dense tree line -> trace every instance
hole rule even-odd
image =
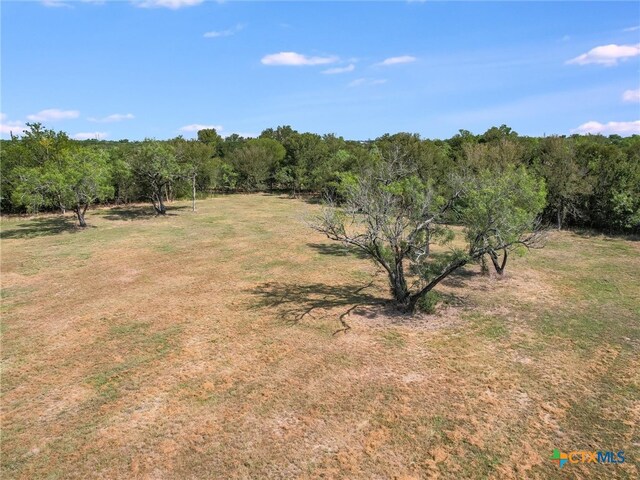
[[[117,204],[149,200],[158,214],[165,214],[167,201],[177,198],[191,198],[195,210],[197,197],[214,192],[252,192],[259,191],[325,194],[345,200],[345,192],[383,158],[408,158],[415,177],[433,190],[433,195],[447,197],[450,193],[452,176],[483,179],[509,178],[519,168],[532,178],[543,181],[546,189],[546,205],[543,212],[544,220],[559,227],[589,227],[607,231],[640,232],[640,135],[630,137],[591,135],[532,137],[520,136],[507,126],[493,127],[479,136],[463,130],[447,140],[429,140],[410,133],[387,134],[370,141],[349,141],[331,134],[300,133],[288,126],[266,129],[257,139],[233,135],[223,138],[213,129],[199,131],[197,140],[186,140],[181,137],[164,141],[74,141],[63,132],[50,131],[39,124],[31,124],[22,136],[2,141],[0,152],[2,165],[1,204],[2,213],[18,213],[57,209],[74,211],[81,226],[85,224],[84,213],[92,203]]]

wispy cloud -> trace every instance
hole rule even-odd
[[[566,62],[568,64],[586,65],[589,64],[598,64],[606,66],[615,66],[621,61],[640,55],[640,43],[629,45],[619,45],[613,44],[595,47],[588,52],[580,55]]]
[[[627,135],[640,134],[640,120],[637,121],[619,122],[612,121],[604,124],[596,121],[589,121],[572,130],[571,133],[588,134],[604,134],[608,135],[612,134]]]
[[[383,61],[376,64],[378,66],[389,66],[401,64],[411,63],[416,61],[417,59],[416,57],[408,55],[404,55],[402,56],[392,57],[388,58]]]
[[[639,89],[633,90],[626,90],[623,94],[623,101],[627,102],[636,103],[640,103],[640,87]]]
[[[22,131],[28,129],[26,125],[21,121],[13,121],[7,120],[7,115],[3,113],[0,113],[0,134],[4,134],[9,135],[9,134],[18,135],[22,133]]]
[[[353,64],[348,64],[350,65],[344,67],[340,67],[330,68],[321,72],[321,73],[330,75],[334,74],[338,74],[351,72],[355,70],[355,65]]]
[[[261,60],[261,64],[272,66],[310,66],[330,64],[338,61],[338,58],[334,56],[328,56],[324,57],[318,56],[308,56],[294,52],[278,52],[280,53],[271,54],[264,56]]]
[[[640,25],[635,25],[637,26],[634,26],[626,28],[623,29],[624,32],[631,32],[635,31],[640,30]]]
[[[200,130],[209,129],[214,129],[219,132],[223,130],[223,127],[221,125],[201,124],[193,123],[195,124],[190,124],[179,128],[179,131],[184,132],[196,132]]]
[[[112,114],[105,117],[100,118],[92,117],[86,119],[91,122],[106,123],[118,122],[120,121],[133,119],[136,117],[132,114],[129,113],[125,114]]]
[[[42,0],[41,3],[43,6],[53,8],[72,8],[72,6],[66,2],[65,2],[61,0]]]
[[[174,10],[180,9],[180,8],[193,6],[201,4],[205,0],[132,0],[132,3],[136,6],[140,8],[166,8]]]
[[[32,121],[39,122],[57,120],[74,119],[79,117],[80,112],[76,110],[45,109],[35,114],[28,115],[27,119]]]
[[[203,34],[204,38],[213,38],[226,37],[234,35],[244,29],[246,25],[238,24],[232,28],[224,30],[218,31],[210,31]]]
[[[364,78],[360,78],[354,80],[348,84],[348,87],[352,87],[371,86],[380,85],[385,83],[388,81],[385,79],[376,79]]]
[[[72,136],[73,139],[80,140],[84,140],[93,139],[102,140],[108,137],[109,134],[106,132],[80,132],[73,135]]]

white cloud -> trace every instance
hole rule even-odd
[[[630,32],[640,30],[640,25],[636,25],[638,26],[634,26],[627,28],[623,29],[624,32]]]
[[[92,122],[107,123],[118,122],[120,121],[133,119],[136,117],[132,114],[129,113],[125,114],[112,114],[102,118],[90,117],[86,119]]]
[[[201,4],[205,0],[133,0],[132,3],[136,6],[140,8],[168,8],[174,10],[180,9],[180,8],[193,6]]]
[[[244,29],[246,25],[239,24],[234,27],[229,29],[218,31],[212,31],[204,33],[204,38],[214,38],[225,37],[234,35]]]
[[[72,135],[72,139],[81,140],[94,139],[101,140],[105,139],[108,135],[108,133],[106,132],[82,132]]]
[[[385,83],[388,81],[385,79],[374,79],[364,78],[360,78],[354,80],[348,84],[348,87],[352,87],[371,86],[380,85]]]
[[[219,125],[194,124],[189,124],[179,128],[179,131],[186,132],[196,132],[200,130],[207,129],[214,129],[219,132],[219,131],[223,130],[223,127]]]
[[[356,65],[352,64],[348,64],[350,65],[344,67],[340,67],[330,68],[321,72],[321,73],[330,75],[333,74],[338,74],[350,72],[354,71]]]
[[[11,121],[7,120],[7,115],[3,113],[0,113],[0,134],[4,134],[8,135],[12,134],[14,135],[18,135],[22,134],[23,130],[28,130],[27,126],[21,121]]]
[[[640,120],[635,121],[623,122],[609,122],[605,124],[595,121],[589,121],[572,130],[571,133],[588,134],[598,134],[609,135],[613,134],[626,135],[640,134]]]
[[[639,89],[633,90],[626,90],[623,94],[623,101],[627,102],[636,103],[640,103],[640,87]]]
[[[32,121],[39,122],[55,120],[73,119],[79,117],[79,111],[75,110],[46,109],[39,112],[35,114],[28,115],[27,119]]]
[[[379,63],[375,65],[379,66],[388,66],[415,62],[417,59],[416,57],[407,55],[402,56],[392,57],[386,59]]]
[[[640,56],[640,43],[633,45],[619,45],[613,44],[595,47],[588,52],[565,62],[569,64],[585,65],[590,64],[598,64],[606,66],[613,66],[617,65],[619,61],[624,61],[631,57]]]
[[[272,66],[307,66],[322,65],[334,63],[339,59],[334,56],[325,57],[313,56],[308,56],[294,52],[278,52],[280,53],[266,55],[261,60],[261,64]]]

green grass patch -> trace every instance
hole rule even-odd
[[[393,349],[397,349],[406,347],[407,343],[405,338],[403,334],[395,330],[386,330],[379,333],[379,340],[381,344],[388,348]]]

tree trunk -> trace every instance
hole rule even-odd
[[[500,264],[498,261],[498,255],[493,250],[489,254],[493,264],[496,271],[500,276],[504,276],[504,270],[506,266],[508,255],[506,248],[502,251],[504,252],[502,261]]]
[[[159,206],[158,213],[162,215],[165,215],[166,213],[166,208],[163,202],[162,194],[160,194],[158,200],[159,198]]]
[[[488,276],[489,274],[489,270],[486,259],[485,255],[484,254],[481,258],[481,274],[484,276]]]
[[[192,177],[192,211],[195,212],[196,210],[196,175],[195,173]]]
[[[409,304],[410,294],[404,274],[402,262],[397,262],[394,270],[389,273],[389,278],[391,289],[391,291],[397,306],[402,311],[407,311],[408,306]]]
[[[85,228],[87,225],[85,219],[85,213],[87,209],[87,205],[86,204],[83,208],[79,203],[74,210],[77,216],[78,221],[81,228]]]
[[[166,215],[166,208],[163,202],[163,196],[162,187],[154,192],[151,198],[153,205],[154,209],[158,215]]]
[[[466,259],[458,259],[446,267],[443,271],[421,290],[409,297],[406,311],[410,313],[414,313],[418,301],[454,271],[468,263]]]
[[[557,207],[557,228],[558,230],[562,230],[563,210],[563,203],[564,202],[560,201]]]

